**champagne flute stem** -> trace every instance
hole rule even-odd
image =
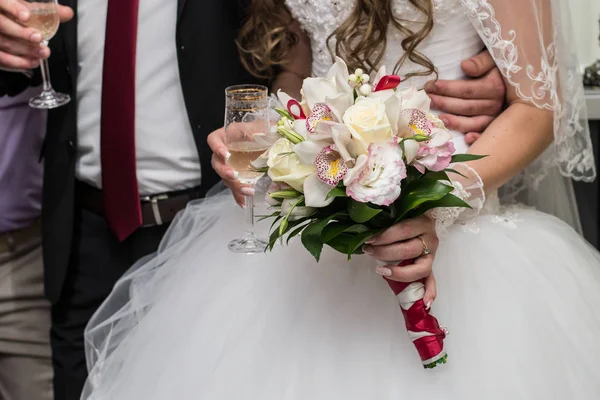
[[[47,92],[52,90],[52,88],[50,80],[50,75],[48,63],[47,59],[44,59],[40,61],[40,66],[43,82],[43,92]],[[42,44],[43,46],[47,46],[48,42],[44,41]]]
[[[245,204],[246,224],[247,234],[251,236],[254,236],[254,197],[252,196],[246,195],[245,198]]]

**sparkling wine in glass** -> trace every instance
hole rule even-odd
[[[226,88],[225,131],[225,143],[231,155],[226,164],[238,172],[238,180],[245,184],[253,185],[265,174],[255,170],[251,163],[259,157],[268,147],[255,140],[256,135],[263,135],[268,131],[269,125],[268,91],[266,87],[258,85],[239,85]],[[254,196],[245,196],[247,230],[244,236],[229,243],[229,248],[232,252],[249,254],[263,252],[267,245],[266,241],[257,237],[254,231]]]
[[[30,12],[30,19],[24,24],[39,31],[42,36],[42,44],[47,46],[49,41],[56,33],[58,29],[60,21],[57,12],[57,0],[21,0],[27,4]],[[47,60],[41,60],[40,66],[43,82],[43,91],[39,95],[34,97],[29,100],[29,105],[34,108],[43,109],[50,109],[62,106],[66,104],[70,101],[70,96],[66,94],[56,92],[52,87],[50,80],[49,68]]]

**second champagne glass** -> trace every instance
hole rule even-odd
[[[251,162],[258,158],[268,147],[255,140],[256,135],[264,135],[269,129],[268,89],[260,85],[239,85],[226,88],[225,131],[225,143],[231,155],[226,164],[238,172],[238,179],[241,183],[254,185],[264,174],[253,169]],[[254,196],[245,196],[247,226],[246,233],[242,238],[234,240],[229,243],[229,248],[232,252],[249,254],[263,252],[266,248],[267,242],[257,237],[254,231]]]
[[[42,36],[42,44],[47,45],[49,41],[56,33],[58,29],[60,21],[57,12],[57,0],[20,0],[27,4],[30,14],[30,19],[24,24],[39,31]],[[62,106],[70,102],[70,96],[66,94],[54,91],[50,82],[50,77],[48,64],[47,60],[41,60],[40,66],[43,82],[43,89],[42,93],[30,99],[29,104],[32,108],[43,109],[50,109]]]

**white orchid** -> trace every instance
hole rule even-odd
[[[326,104],[331,110],[338,121],[341,121],[343,115],[346,110],[354,104],[354,90],[350,85],[348,81],[349,75],[347,66],[343,60],[336,58],[336,61],[329,71],[325,78],[310,77],[304,80],[302,90],[304,98],[310,110],[313,110],[316,104],[321,103]]]

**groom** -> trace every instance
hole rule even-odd
[[[62,23],[49,49],[40,45],[40,33],[22,26],[31,16],[19,0],[0,0],[0,68],[14,72],[0,72],[0,95],[14,95],[39,82],[38,73],[31,78],[31,70],[40,65],[36,59],[49,57],[52,82],[56,90],[71,94],[71,104],[50,111],[44,152],[45,170],[43,209],[43,231],[46,293],[53,305],[51,336],[55,377],[55,400],[78,400],[87,375],[84,355],[83,330],[93,313],[110,292],[115,282],[135,260],[154,251],[172,219],[189,201],[203,196],[220,178],[211,167],[211,152],[206,136],[223,125],[224,87],[254,81],[240,65],[235,40],[246,9],[241,0],[149,0],[61,1],[59,12]],[[483,115],[492,102],[499,110],[503,101],[503,92],[486,101],[470,88],[495,86],[497,74],[491,67],[476,73],[486,77],[476,82],[442,82],[438,89],[438,101],[448,103],[447,111],[463,115]],[[452,99],[462,91],[474,94],[466,103]],[[457,122],[467,124],[485,122],[459,116]],[[482,131],[484,125],[464,130]]]

